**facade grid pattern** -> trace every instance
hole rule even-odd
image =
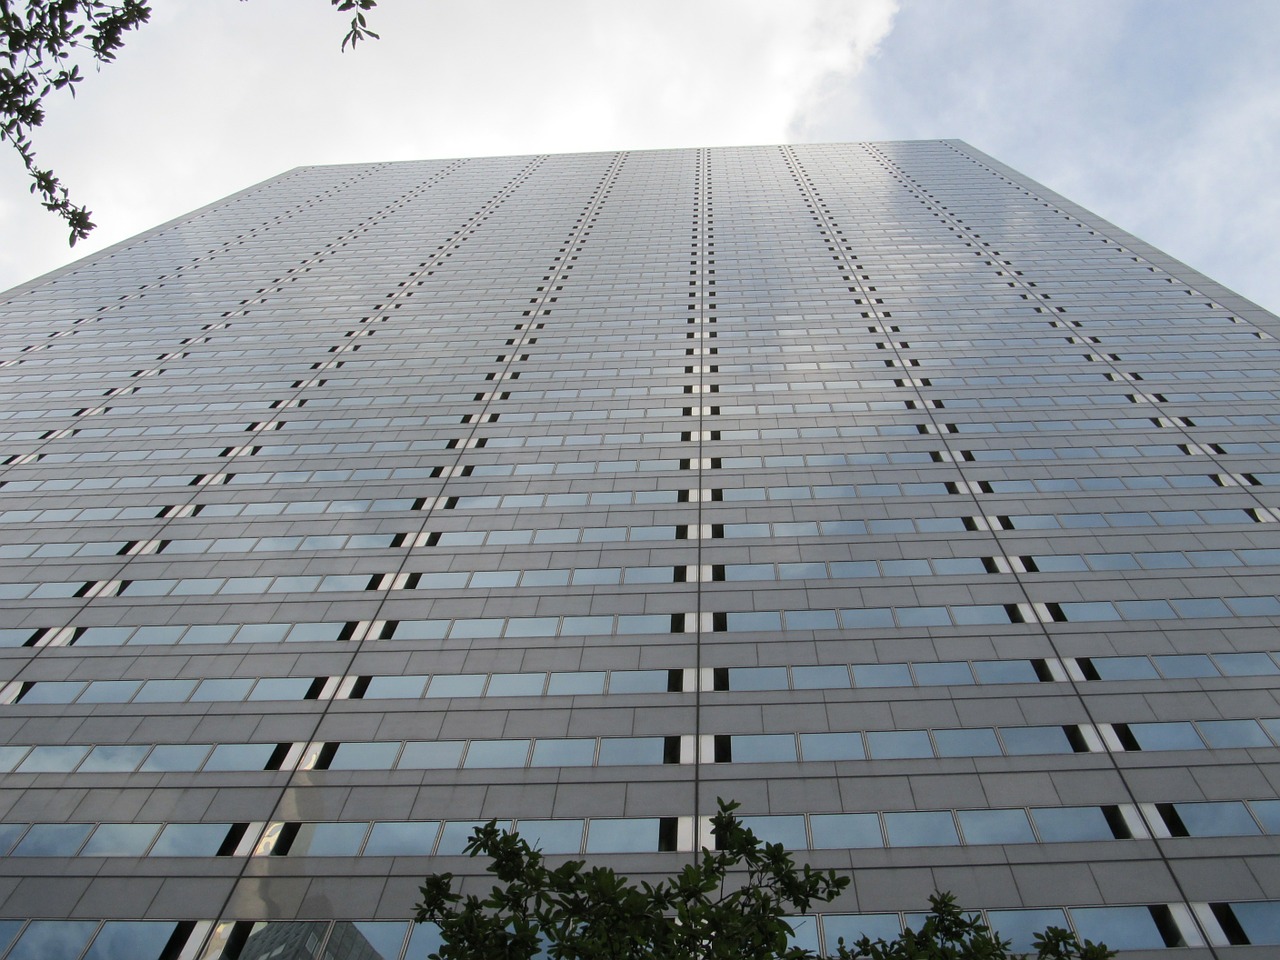
[[[853,871],[854,885],[819,917],[796,920],[797,942],[833,948],[837,937],[894,935],[935,889],[954,890],[1020,947],[1051,923],[1142,956],[1266,956],[1280,941],[1280,599],[1280,320],[958,140],[526,156],[297,168],[0,297],[0,957],[423,960],[434,932],[406,921],[426,872],[477,873],[461,848],[474,824],[497,818],[559,856],[606,856],[630,876],[666,875],[697,854],[719,797],[738,799],[751,827],[817,866]]]

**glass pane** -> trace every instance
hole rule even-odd
[[[141,745],[128,746],[122,745],[105,745],[94,748],[79,768],[80,772],[132,772],[147,754],[148,747]]]
[[[1080,807],[1032,808],[1031,816],[1043,842],[1066,842],[1116,839],[1101,806],[1082,806]]]
[[[668,692],[669,675],[667,670],[633,670],[619,671],[615,670],[610,673],[608,693],[612,694]]]
[[[431,680],[426,696],[430,698],[439,697],[477,697],[481,695],[487,678],[486,674],[465,674],[461,675],[436,675]]]
[[[966,844],[1006,844],[1034,842],[1034,837],[1025,811],[1020,809],[1002,810],[960,810],[957,814]]]
[[[385,821],[375,823],[365,847],[364,856],[425,856],[430,854],[441,824],[433,821],[416,822],[412,821]]]
[[[23,757],[29,752],[28,746],[17,746],[15,747],[0,747],[0,772],[9,772],[18,762]]]
[[[1033,666],[1029,660],[990,660],[973,662],[973,668],[979,682],[985,684],[1038,682],[1038,677]]]
[[[174,922],[106,921],[83,960],[158,960],[178,924]]]
[[[952,729],[935,730],[933,733],[939,756],[948,757],[971,756],[999,756],[1002,752],[994,731],[986,728]]]
[[[397,960],[408,931],[409,924],[403,921],[356,921],[336,920],[333,925],[325,950],[325,960]]]
[[[212,748],[210,744],[194,744],[178,745],[156,745],[140,767],[140,771],[158,772],[181,771],[196,771]]]
[[[0,824],[0,857],[8,852],[18,838],[26,829],[26,824]],[[2,953],[4,945],[0,944],[0,955]]]
[[[42,681],[35,684],[23,694],[19,701],[24,704],[65,704],[73,702],[85,685],[82,681]]]
[[[267,701],[274,700],[283,701],[303,699],[313,683],[312,678],[263,678],[258,681],[249,696],[250,701]]]
[[[1226,802],[1176,803],[1172,805],[1190,836],[1231,836],[1256,835],[1261,832],[1241,801]]]
[[[818,949],[818,918],[814,916],[786,916],[782,917],[791,929],[786,941],[788,948],[796,948],[813,953]]]
[[[532,847],[548,854],[578,854],[581,848],[584,820],[521,820],[516,825],[520,836]]]
[[[1180,722],[1148,723],[1129,723],[1128,727],[1142,750],[1196,750],[1204,748],[1204,744],[1190,722]]]
[[[931,663],[927,662],[919,662],[914,664],[914,671],[917,683],[922,686],[931,685],[965,685],[974,683],[974,678],[968,663],[961,661]]]
[[[221,744],[216,746],[203,768],[205,772],[220,771],[259,771],[264,769],[278,746],[273,743],[267,744]]]
[[[1147,657],[1107,657],[1093,658],[1091,662],[1101,680],[1146,679],[1156,679],[1158,675],[1153,665]]]
[[[809,816],[814,849],[831,849],[877,847],[883,846],[879,817],[873,813],[853,814],[816,814]]]
[[[442,946],[442,939],[437,926],[432,923],[413,924],[408,947],[402,960],[426,960],[430,955],[438,952]]]
[[[517,768],[524,767],[529,753],[530,740],[474,740],[470,743],[464,763],[465,768]]]
[[[1280,800],[1253,800],[1249,804],[1257,818],[1261,823],[1264,830],[1270,834],[1280,833]]]
[[[304,823],[300,825],[288,852],[289,856],[357,856],[369,825],[363,822],[347,823],[335,822],[331,823]]]
[[[17,768],[18,773],[69,772],[84,758],[88,751],[86,746],[35,746]]]
[[[129,824],[122,823],[112,824],[103,823],[97,827],[81,852],[82,856],[114,856],[143,857],[159,829],[159,825],[147,823]]]
[[[740,818],[744,826],[753,832],[761,842],[780,844],[789,850],[804,850],[808,847],[803,815],[773,816],[746,816]]]
[[[1169,655],[1154,657],[1155,663],[1164,676],[1171,679],[1178,678],[1213,677],[1218,675],[1218,671],[1208,657],[1203,655]]]
[[[231,825],[224,823],[205,824],[201,823],[175,823],[165,826],[151,851],[150,856],[178,856],[209,857],[216,856],[219,849],[227,838]]]
[[[654,852],[658,851],[660,822],[658,818],[629,818],[625,819],[595,819],[590,822],[586,849],[587,853]]]
[[[536,767],[555,766],[591,766],[595,757],[596,741],[593,737],[584,739],[538,740],[535,745],[531,765]]]
[[[34,824],[13,851],[11,856],[26,856],[45,857],[49,856],[68,857],[74,856],[92,829],[92,824]]]
[[[605,671],[597,672],[564,672],[551,674],[547,690],[547,695],[600,694],[604,692],[606,676]]]
[[[22,925],[24,920],[0,920],[0,955],[4,952],[13,941]]]
[[[429,678],[425,675],[406,675],[402,676],[379,676],[371,677],[363,695],[364,699],[400,698],[416,699],[422,696]]]
[[[77,960],[98,925],[98,921],[32,920],[9,954],[7,960]]]
[[[412,741],[407,743],[397,765],[399,769],[454,769],[461,762],[465,741]]]
[[[144,683],[139,693],[135,698],[135,703],[154,702],[184,702],[196,687],[197,681],[193,680],[149,680]]]
[[[933,748],[926,731],[875,731],[867,733],[868,748],[872,759],[892,759],[934,757]]]
[[[890,846],[957,845],[959,841],[951,813],[945,811],[935,812],[911,812],[885,813],[884,818]]]
[[[317,960],[317,952],[325,931],[326,922],[270,922],[256,924],[238,956],[243,960],[287,957],[291,960]]]
[[[1280,671],[1276,664],[1267,653],[1240,653],[1236,654],[1218,654],[1214,656],[1222,673],[1227,676],[1243,676],[1272,675]]]
[[[225,678],[221,679],[206,679],[201,681],[195,693],[191,698],[193,702],[231,701],[236,702],[243,700],[248,694],[253,684],[253,680],[246,678],[236,679]]]
[[[541,696],[545,682],[545,675],[540,673],[496,673],[491,676],[485,696],[495,697],[500,696]]]
[[[1158,949],[1167,946],[1149,909],[1142,906],[1124,907],[1072,908],[1070,912],[1080,938],[1104,943],[1112,950]]]
[[[1204,740],[1213,748],[1231,748],[1261,746],[1270,746],[1271,743],[1256,721],[1251,719],[1221,720],[1199,721],[1197,725]]]
[[[854,665],[852,669],[855,687],[877,687],[912,686],[913,682],[907,664],[903,663],[881,664]]]
[[[124,703],[129,701],[137,691],[142,681],[130,680],[114,680],[112,681],[96,681],[90,684],[88,688],[79,698],[80,703]]]
[[[787,671],[785,667],[750,667],[748,668],[732,668],[728,670],[730,690],[740,691],[784,690],[788,688]]]
[[[884,826],[891,846],[953,846],[960,843],[960,837],[956,835],[955,823],[948,810],[933,810],[923,813],[884,813]]]
[[[1231,909],[1251,944],[1280,944],[1280,902],[1235,902],[1230,904]]]
[[[860,733],[850,733],[809,733],[800,735],[800,744],[804,761],[837,760],[858,760],[866,758]]]
[[[339,744],[327,767],[331,770],[388,770],[394,767],[401,745],[398,741],[385,742],[348,742]]]
[[[999,933],[1001,937],[1012,941],[1012,950],[1021,952],[1031,951],[1034,937],[1051,926],[1063,929],[1069,929],[1064,912],[1059,909],[1028,909],[1024,910],[988,910],[988,921],[992,930]]]
[[[1008,755],[1060,754],[1075,752],[1062,726],[1041,726],[1039,727],[1009,727],[999,728]]]
[[[897,938],[903,931],[898,913],[882,914],[826,915],[822,918],[827,953],[833,953],[841,939],[852,950],[852,945],[865,936],[873,941],[880,940],[891,941]]]
[[[733,762],[788,762],[797,760],[795,736],[791,734],[768,734],[764,735],[736,735],[731,737]]]
[[[600,742],[598,765],[602,766],[611,765],[636,765],[659,764],[663,762],[665,744],[663,737],[630,737],[628,738],[603,738]]]
[[[444,824],[436,850],[436,856],[463,855],[465,847],[472,837],[476,829],[485,825],[485,821],[449,821]],[[499,821],[497,825],[498,829],[507,833],[510,829],[510,821]]]
[[[796,689],[847,689],[850,685],[850,676],[847,666],[816,666],[792,667],[792,681]]]

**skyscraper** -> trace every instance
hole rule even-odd
[[[1179,957],[1266,955],[1280,939],[1280,706],[1277,702],[1280,546],[1279,321],[1193,271],[959,141],[510,157],[298,168],[0,297],[0,616],[1,957],[217,957],[425,957],[432,932],[406,923],[424,873],[479,870],[459,853],[473,825],[495,817],[558,856],[603,857],[630,875],[667,874],[693,856],[719,797],[739,799],[750,827],[819,866],[855,870],[852,890],[796,934],[807,945],[892,932],[937,889],[952,890],[1018,943],[1052,923],[1129,950],[1183,949]]]

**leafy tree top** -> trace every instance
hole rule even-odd
[[[151,5],[139,0],[0,0],[0,140],[7,143],[17,152],[31,179],[30,190],[49,211],[62,218],[70,229],[70,245],[87,237],[94,227],[89,209],[72,203],[67,189],[51,169],[40,167],[31,140],[32,132],[45,121],[45,98],[58,89],[74,93],[83,76],[80,68],[90,62],[100,67],[114,61],[129,32],[150,21]],[[378,36],[366,26],[365,12],[375,7],[377,0],[329,0],[341,12],[355,12],[341,47]]]
[[[436,923],[443,943],[434,960],[674,960],[814,960],[819,955],[791,943],[792,929],[786,918],[837,898],[851,879],[796,863],[780,844],[762,843],[734,814],[739,804],[722,801],[712,823],[717,850],[707,850],[673,876],[656,883],[633,883],[610,868],[571,859],[555,867],[517,833],[504,832],[494,821],[476,829],[465,849],[470,856],[488,857],[487,871],[497,882],[484,897],[454,891],[454,875],[446,873],[426,877],[416,909],[416,921]],[[930,897],[931,911],[922,926],[892,941],[863,939],[850,945],[841,940],[832,956],[839,958],[867,957],[873,960],[1008,960],[1010,943],[989,930],[977,915],[966,915],[948,893]],[[1035,942],[1040,960],[1105,960],[1115,954],[1100,945],[1079,942],[1067,931],[1050,927]]]

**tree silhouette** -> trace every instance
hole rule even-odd
[[[72,202],[68,190],[52,170],[39,165],[31,140],[32,133],[45,119],[45,98],[56,91],[66,90],[73,96],[83,77],[81,67],[91,63],[99,68],[114,61],[128,33],[150,21],[151,5],[137,0],[24,0],[0,0],[0,138],[18,152],[31,180],[30,190],[49,211],[62,218],[70,229],[70,246],[87,237],[94,227],[89,210]],[[349,29],[342,42],[342,49],[378,35],[367,28],[365,12],[375,7],[378,0],[329,0],[339,12],[354,12]]]
[[[673,877],[656,883],[633,883],[610,868],[574,859],[553,867],[517,833],[502,831],[494,821],[476,829],[465,852],[489,858],[486,869],[498,882],[485,897],[455,892],[453,874],[432,875],[423,883],[415,920],[436,923],[443,943],[433,960],[674,960],[815,960],[819,955],[790,943],[792,929],[786,917],[807,912],[813,904],[830,903],[850,884],[850,878],[796,864],[780,844],[763,843],[733,814],[739,804],[721,801],[712,823],[717,850],[707,850]],[[1007,960],[1011,943],[990,930],[978,915],[967,915],[949,893],[930,897],[931,911],[922,925],[890,941],[864,938],[851,945],[840,940],[831,956],[843,960],[860,956],[876,960]],[[1081,943],[1067,931],[1051,927],[1034,941],[1039,960],[1104,960],[1115,955],[1101,944]]]

